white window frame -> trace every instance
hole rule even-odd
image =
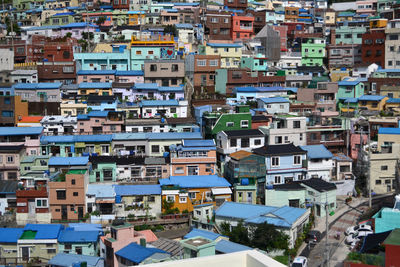
[[[179,199],[179,203],[187,203],[187,197],[183,196],[185,197],[181,197],[180,195]]]
[[[48,204],[48,199],[46,198],[36,198],[35,201],[35,207],[38,208],[48,208],[49,202]],[[42,205],[38,206],[37,201],[40,200],[42,204],[43,200],[47,201],[46,202],[46,205],[44,206]]]
[[[273,180],[274,184],[281,184],[282,182],[281,178],[282,179],[283,178],[279,175],[275,175],[274,178],[274,182]],[[276,179],[279,178],[279,183],[276,182]]]
[[[7,163],[14,163],[14,156],[7,156]]]
[[[234,127],[234,122],[226,122],[226,127]]]
[[[302,162],[301,155],[294,155],[293,158],[293,165],[301,165]],[[296,162],[296,158],[300,160],[299,161],[297,164]]]
[[[248,128],[249,126],[249,121],[247,120],[241,120],[240,122],[241,128]],[[246,125],[243,124],[246,123]]]
[[[197,66],[202,67],[208,66],[207,65],[207,60],[205,59],[197,59]]]
[[[280,157],[278,156],[275,156],[271,157],[271,166],[274,167],[279,167],[280,165]],[[274,164],[274,159],[277,159],[278,163],[279,164]]]
[[[174,173],[177,174],[184,174],[184,170],[185,172],[184,167],[176,167]]]
[[[166,197],[166,201],[169,203],[174,203],[175,201],[175,195],[167,195]],[[172,197],[172,201],[171,199]]]

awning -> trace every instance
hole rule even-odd
[[[230,188],[228,187],[224,187],[226,188],[212,188],[211,190],[213,195],[221,195],[232,194],[232,192]]]
[[[112,203],[110,204],[115,203],[115,200],[114,199],[110,200],[106,200],[100,199],[97,200],[96,198],[96,203],[103,204],[108,203]]]

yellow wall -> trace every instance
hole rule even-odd
[[[362,101],[359,101],[358,106],[359,104],[359,108],[367,108],[369,110],[380,111],[384,110],[385,104],[388,99],[388,97],[385,97],[385,98],[378,102],[374,101],[366,101],[366,102],[365,106]],[[377,104],[375,107],[374,104]]]
[[[206,46],[206,55],[220,55],[221,57],[221,67],[224,68],[238,68],[239,66],[242,55],[242,50],[239,46],[239,48],[228,48],[228,52],[225,51],[223,47],[215,48],[208,46]],[[233,61],[237,61],[238,63],[236,66]],[[229,62],[229,64],[226,63]]]
[[[108,93],[108,95],[112,95],[112,91],[111,87],[110,89],[79,89],[78,95],[86,95],[93,94],[100,95],[100,96],[105,94],[103,93]]]

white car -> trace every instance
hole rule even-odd
[[[372,231],[372,227],[369,225],[365,224],[361,224],[361,225],[354,226],[347,228],[346,232],[344,233],[347,235],[351,235],[359,231],[360,230],[365,230]]]
[[[360,229],[359,231],[352,234],[346,237],[345,243],[346,242],[348,244],[352,244],[358,242],[361,238],[373,233],[373,231],[371,230],[364,229]]]
[[[291,266],[292,267],[307,267],[308,263],[308,261],[306,257],[300,256],[298,257],[296,257],[293,262]]]

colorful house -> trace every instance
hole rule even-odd
[[[127,45],[112,45],[112,52],[92,53],[74,53],[74,60],[76,61],[77,69],[80,70],[131,70],[130,61],[130,52],[127,48]],[[141,70],[140,68],[136,70]]]
[[[236,13],[232,15],[231,20],[232,18],[231,36],[233,41],[237,40],[238,38],[239,40],[250,39],[254,34],[253,25],[254,21],[254,17],[253,16],[249,16],[237,15]]]
[[[174,146],[170,148],[171,152],[170,153],[171,174],[176,176],[199,175],[211,175],[216,173],[216,148],[214,140],[182,140],[182,145]]]
[[[302,39],[301,49],[302,57],[301,64],[304,66],[323,66],[323,60],[326,56],[325,48],[326,46],[325,39],[319,38],[304,38],[306,39]]]
[[[220,56],[221,58],[221,68],[238,68],[240,64],[242,56],[242,45],[238,44],[228,43],[207,43],[206,46],[200,46],[199,49],[199,54],[202,55],[213,55]]]
[[[232,192],[230,188],[230,184],[223,178],[216,175],[192,175],[190,176],[171,176],[167,179],[160,179],[159,181],[162,188],[162,200],[171,203],[173,203],[172,208],[178,208],[181,212],[185,210],[192,212],[195,205],[211,203],[215,206],[219,206],[226,201],[230,201]],[[163,210],[165,210],[165,206],[163,206]]]
[[[112,83],[110,82],[82,82],[83,83],[80,83],[78,89],[79,87],[78,95],[83,96],[95,95],[104,96],[112,95]]]
[[[99,231],[78,231],[74,229],[67,228],[67,229],[61,231],[58,238],[58,251],[61,253],[76,254],[81,255],[92,256],[96,256],[98,252],[99,248],[98,244],[100,233]]]
[[[123,119],[122,112],[110,111],[92,111],[87,114],[81,114],[77,116],[77,131],[81,134],[110,134],[122,131]],[[103,155],[111,152],[103,151]]]
[[[360,110],[376,111],[380,112],[383,111],[385,106],[386,102],[389,98],[384,96],[370,95],[362,95],[362,96],[358,98],[358,107]]]

